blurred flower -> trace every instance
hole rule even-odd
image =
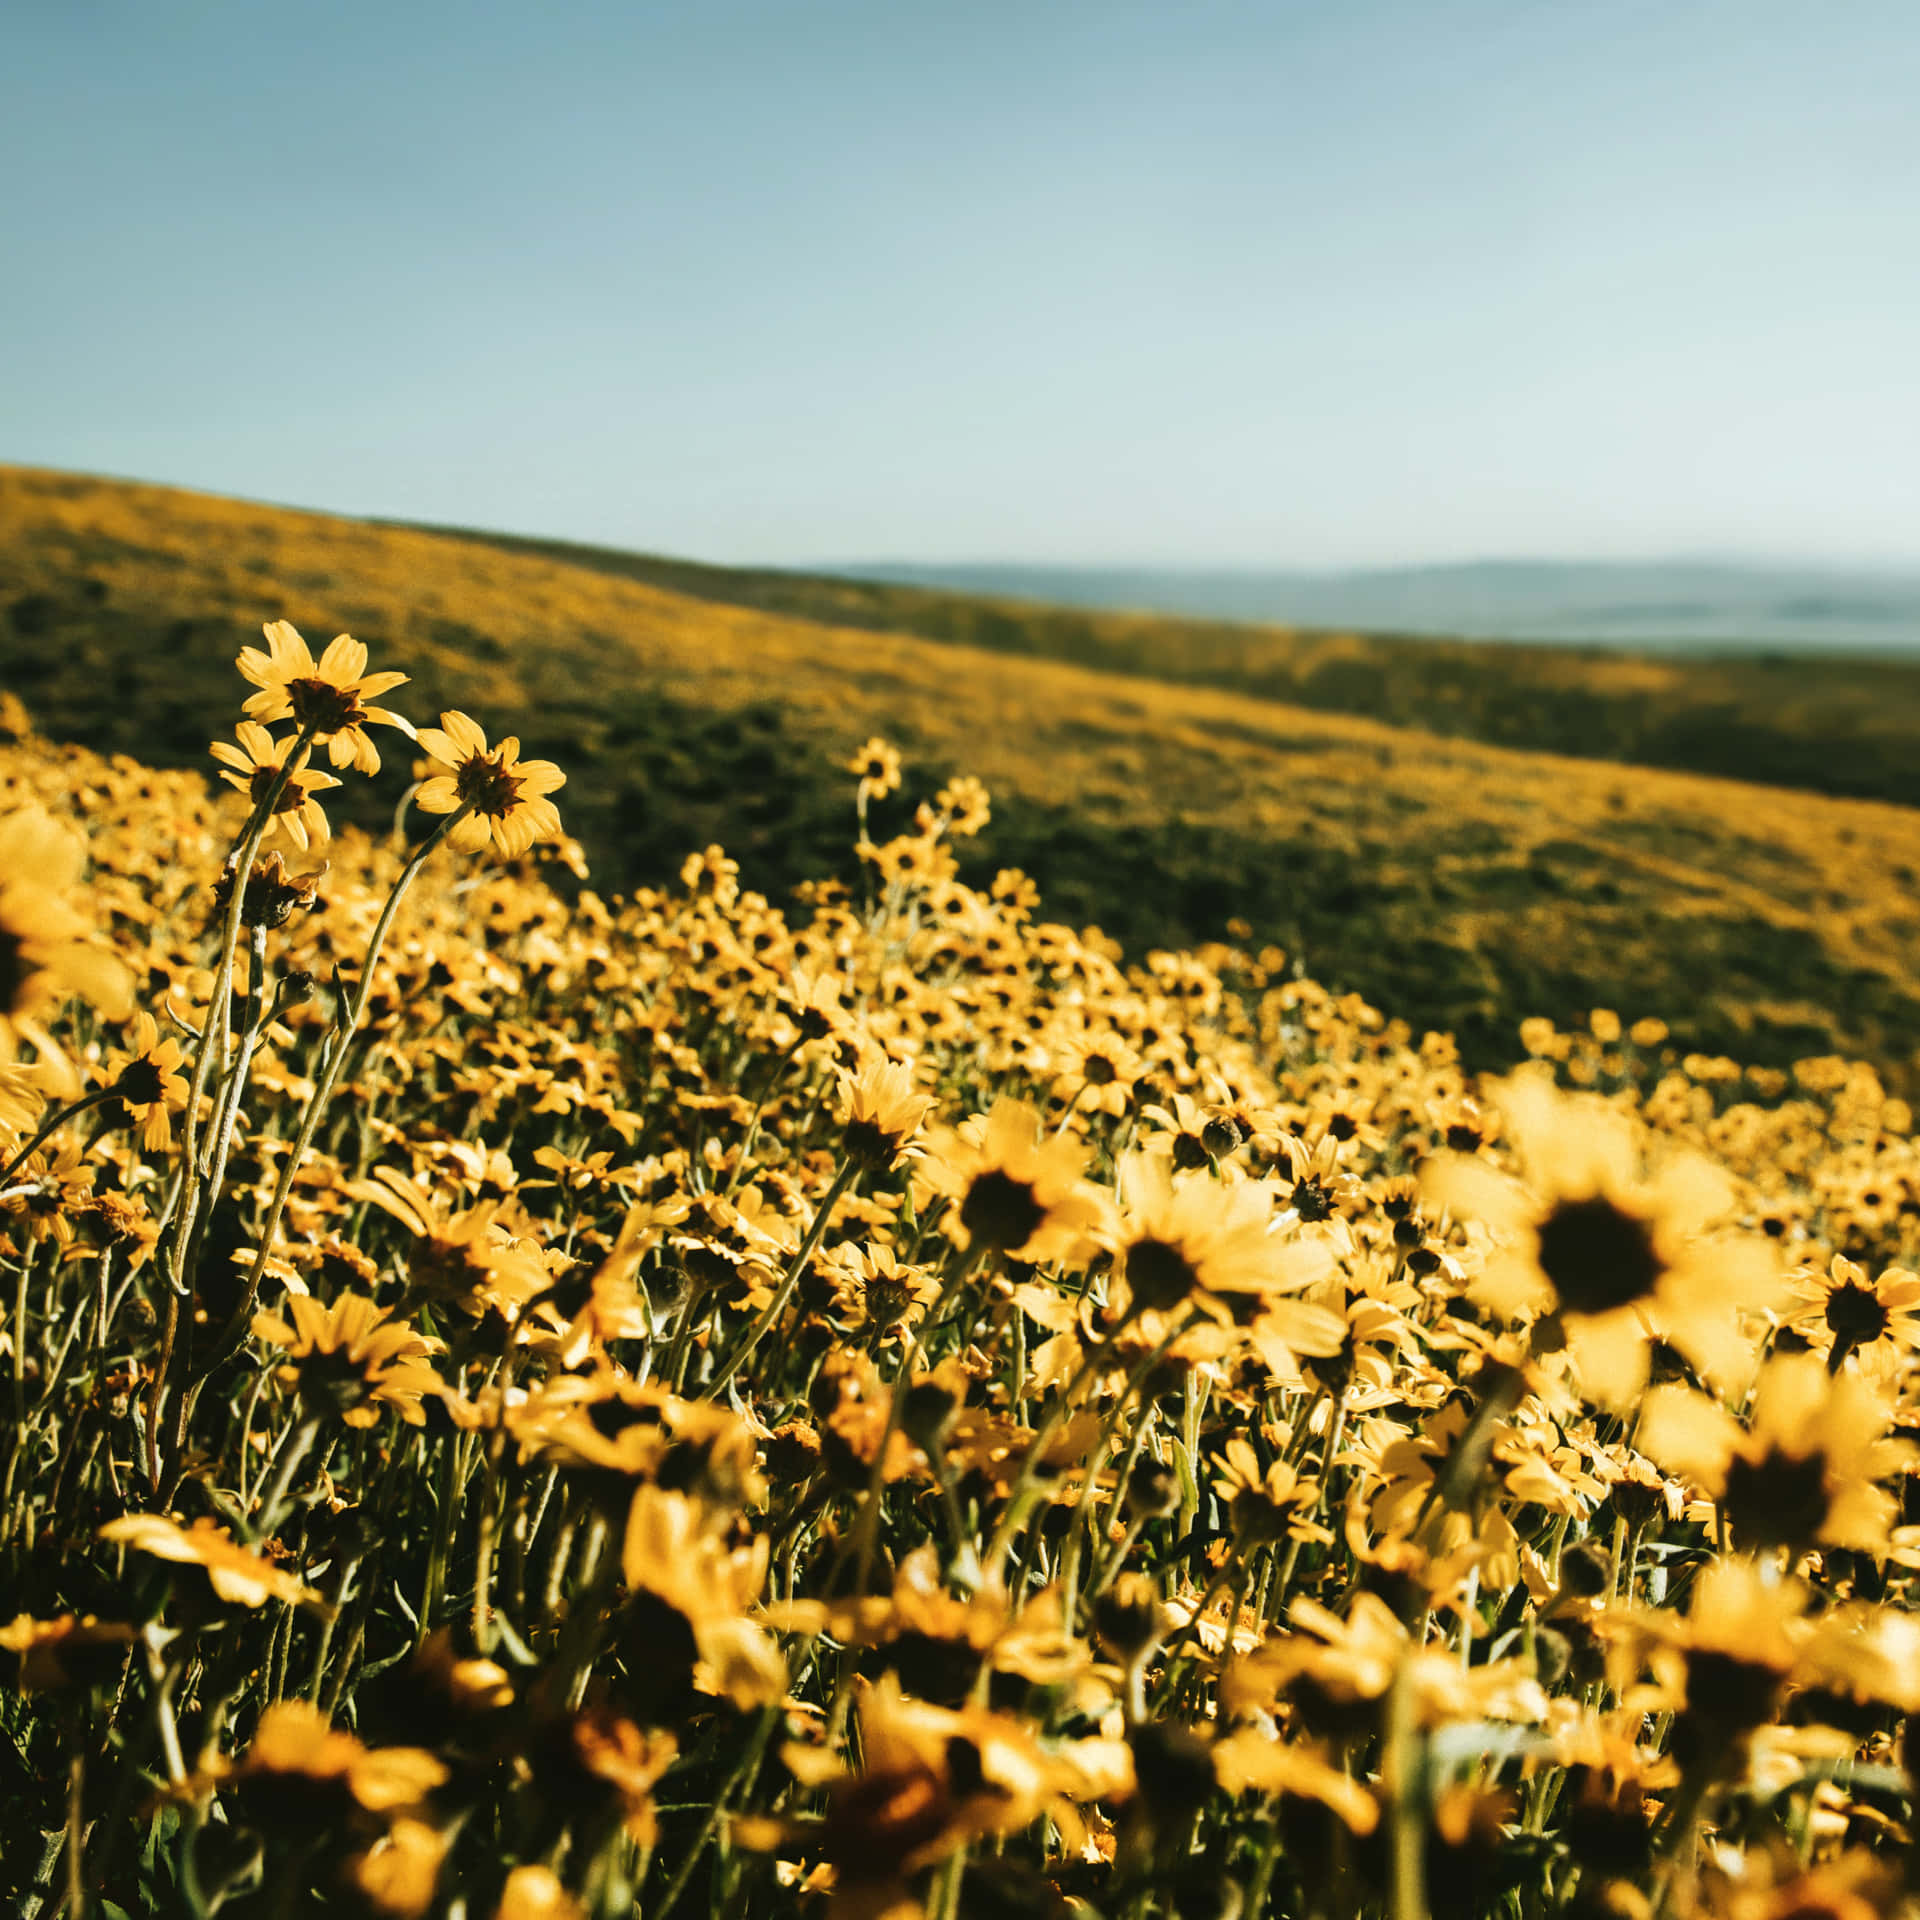
[[[1528,1178],[1524,1190],[1477,1160],[1451,1156],[1431,1169],[1428,1182],[1437,1199],[1487,1223],[1497,1233],[1496,1247],[1467,1285],[1474,1298],[1501,1314],[1536,1316],[1535,1351],[1564,1339],[1587,1389],[1607,1405],[1627,1402],[1647,1380],[1651,1339],[1659,1333],[1715,1378],[1729,1378],[1751,1354],[1752,1342],[1740,1319],[1768,1307],[1779,1285],[1771,1251],[1761,1238],[1707,1232],[1733,1208],[1733,1190],[1725,1175],[1696,1154],[1674,1153],[1645,1184],[1636,1175],[1634,1142],[1624,1118],[1612,1107],[1564,1094],[1531,1070],[1501,1083],[1499,1102]]]
[[[859,779],[859,797],[862,807],[872,798],[883,797],[899,788],[901,780],[901,764],[898,752],[884,740],[876,736],[869,739],[845,764]]]
[[[494,1912],[494,1920],[585,1920],[585,1909],[567,1893],[562,1884],[550,1869],[541,1865],[517,1866],[508,1874],[499,1903]]]
[[[415,1920],[432,1906],[441,1869],[450,1844],[447,1834],[420,1819],[402,1815],[392,1822],[385,1833],[351,1862],[351,1877],[355,1886],[377,1913],[396,1916],[396,1920]]]
[[[1800,1553],[1821,1542],[1884,1555],[1896,1504],[1879,1484],[1913,1462],[1913,1450],[1887,1437],[1893,1409],[1858,1376],[1832,1377],[1817,1355],[1776,1354],[1761,1372],[1746,1432],[1716,1404],[1678,1384],[1656,1387],[1647,1397],[1637,1437],[1639,1447],[1667,1467],[1688,1473],[1723,1509],[1738,1543],[1748,1551],[1789,1547]]]
[[[23,1692],[54,1691],[77,1685],[102,1684],[118,1671],[137,1635],[131,1625],[66,1614],[42,1621],[22,1613],[0,1630],[0,1648],[14,1654],[18,1661],[18,1685]]]
[[[321,1596],[292,1575],[232,1541],[226,1531],[207,1519],[187,1530],[159,1515],[133,1514],[101,1526],[99,1537],[166,1561],[203,1568],[214,1593],[221,1599],[252,1609],[271,1599],[291,1603],[318,1604]]]
[[[266,1708],[242,1760],[223,1769],[244,1797],[268,1800],[276,1812],[302,1810],[302,1825],[310,1824],[316,1800],[322,1807],[331,1796],[374,1814],[391,1815],[417,1807],[448,1779],[448,1769],[435,1756],[414,1747],[368,1747],[352,1734],[332,1727],[320,1710],[301,1700],[281,1700]]]
[[[40,1022],[71,996],[85,997],[114,1019],[124,1017],[129,1010],[130,978],[123,963],[90,943],[88,923],[66,903],[66,894],[78,884],[86,864],[86,848],[79,838],[36,806],[0,817],[0,1061],[12,1060],[23,1040],[59,1057]]]
[[[423,1361],[437,1346],[366,1297],[349,1292],[328,1308],[309,1296],[293,1295],[286,1304],[292,1323],[268,1312],[257,1313],[251,1325],[256,1337],[287,1350],[291,1363],[277,1369],[283,1384],[296,1388],[311,1410],[335,1412],[349,1428],[375,1426],[384,1407],[391,1407],[412,1425],[422,1425],[421,1396],[442,1387],[437,1372]]]

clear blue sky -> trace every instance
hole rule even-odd
[[[1737,554],[1920,561],[1920,17],[1913,4],[1532,0],[1527,4],[1003,4],[998,0],[489,6],[482,0],[5,0],[0,12],[0,458],[138,476],[293,503],[552,533],[726,559],[949,558],[1315,566],[1509,554]]]

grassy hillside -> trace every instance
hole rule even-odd
[[[1770,1062],[1837,1048],[1879,1060],[1904,1087],[1920,1053],[1920,814],[1898,808],[1514,751],[1202,686],[1181,686],[706,599],[537,552],[140,486],[0,468],[0,669],[52,734],[205,767],[209,711],[237,714],[244,689],[231,662],[266,617],[286,616],[317,640],[348,629],[415,681],[397,697],[417,716],[454,702],[571,771],[562,807],[607,889],[662,877],[693,847],[724,840],[753,884],[777,890],[833,861],[850,870],[851,781],[838,765],[869,732],[886,732],[906,753],[915,796],[954,770],[978,773],[996,797],[976,865],[1025,867],[1059,917],[1098,922],[1134,948],[1220,936],[1235,915],[1328,980],[1459,1036],[1476,1062],[1512,1058],[1523,1013],[1572,1018],[1595,1003],[1668,1018],[1683,1044]],[[878,809],[877,832],[905,827],[910,808]]]
[[[1490,743],[1766,782],[1818,792],[1920,805],[1920,664],[1887,656],[1808,656],[1760,648],[1744,654],[1634,657],[1613,646],[1573,647],[1313,631],[1157,614],[1111,613],[933,588],[760,569],[734,569],[561,542],[462,532],[459,537],[561,560],[720,603],[1212,687]]]

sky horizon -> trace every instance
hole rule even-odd
[[[933,6],[721,0],[707,6],[364,4],[30,0],[0,24],[0,160],[30,189],[0,205],[0,460],[139,478],[328,511],[544,535],[739,564],[913,563],[1321,571],[1511,559],[1706,559],[1910,572],[1920,565],[1920,388],[1909,363],[1920,312],[1920,157],[1907,106],[1920,82],[1920,17],[1896,4],[1482,4]]]

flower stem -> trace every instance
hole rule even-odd
[[[825,1233],[832,1210],[842,1195],[857,1182],[860,1170],[852,1160],[844,1161],[815,1212],[807,1236],[790,1263],[781,1286],[728,1359],[704,1387],[703,1398],[717,1397],[747,1362],[763,1338],[788,1307],[802,1274]]]
[[[195,1380],[202,1380],[245,1338],[268,1259],[297,1175],[340,1078],[356,1032],[372,994],[380,952],[399,907],[429,857],[472,810],[468,805],[447,816],[411,857],[390,892],[363,957],[359,982],[345,1015],[336,1021],[334,1042],[306,1108],[293,1146],[284,1157],[275,1192],[258,1237],[258,1246],[238,1304],[205,1359],[195,1368]]]

